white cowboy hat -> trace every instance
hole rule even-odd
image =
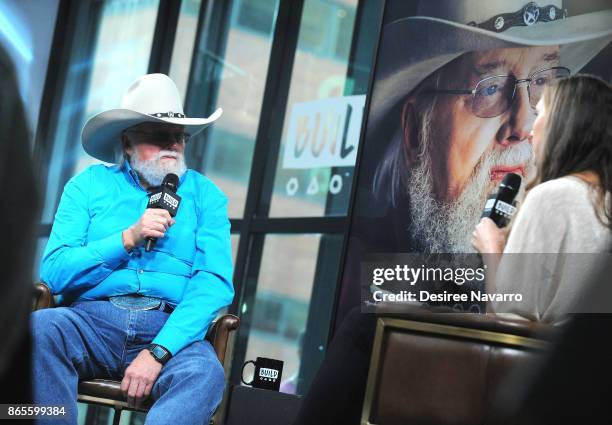
[[[465,52],[517,47],[559,45],[561,65],[569,68],[572,73],[576,73],[612,40],[612,9],[570,17],[566,17],[566,11],[561,8],[562,0],[550,0],[526,3],[522,0],[429,0],[420,2],[417,16],[400,19],[390,23],[384,27],[378,53],[369,119],[370,124],[376,128],[383,127],[389,112],[426,77]]]
[[[82,132],[82,141],[85,151],[93,157],[106,162],[114,162],[118,144],[122,133],[125,129],[144,122],[163,123],[184,126],[187,133],[193,136],[211,124],[221,116],[223,111],[219,107],[209,118],[187,118],[184,113],[181,98],[175,84],[167,75],[157,73],[142,76],[132,83],[125,93],[121,103],[121,108],[104,111],[90,118],[85,125]]]

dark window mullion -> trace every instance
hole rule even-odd
[[[254,218],[252,222],[250,231],[253,233],[296,234],[340,234],[344,233],[347,221],[346,217],[293,217],[289,218]]]
[[[157,15],[148,68],[148,73],[161,73],[168,74],[171,60],[181,7],[181,0],[160,0]]]

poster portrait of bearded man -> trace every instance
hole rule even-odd
[[[339,318],[362,301],[360,294],[368,296],[369,289],[356,289],[361,283],[360,271],[369,254],[418,253],[473,253],[470,236],[482,213],[487,197],[496,190],[505,175],[511,171],[523,177],[523,189],[535,170],[530,134],[536,116],[535,108],[544,88],[553,81],[580,72],[595,63],[589,70],[608,80],[611,65],[612,9],[596,2],[551,1],[495,0],[484,2],[473,0],[437,0],[408,3],[390,0],[386,4],[373,70],[358,161],[357,178],[340,292]]]
[[[400,19],[385,25],[380,42],[364,146],[387,143],[386,149],[378,158],[371,180],[359,184],[369,184],[377,206],[395,210],[395,235],[399,240],[398,251],[443,253],[473,252],[469,237],[482,212],[487,196],[497,188],[505,174],[513,172],[528,180],[534,169],[529,135],[535,119],[535,106],[545,86],[554,80],[579,71],[610,42],[610,10],[568,17],[561,1],[553,2],[492,1],[485,4],[469,0],[457,2],[443,0],[419,3],[419,16]]]

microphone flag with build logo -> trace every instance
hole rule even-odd
[[[181,197],[176,194],[179,180],[178,175],[170,173],[165,176],[161,186],[150,194],[150,196],[147,208],[152,208],[165,209],[172,217],[176,216],[181,199]],[[146,238],[145,251],[150,252],[157,242],[157,238],[148,237]]]
[[[490,195],[487,200],[481,218],[487,217],[493,220],[499,229],[505,227],[516,210],[514,205],[514,201],[519,191],[522,180],[521,176],[515,173],[507,173],[504,177],[497,191]]]

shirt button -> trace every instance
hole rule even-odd
[[[144,271],[145,270],[141,269],[138,271],[140,274],[144,273]]]

